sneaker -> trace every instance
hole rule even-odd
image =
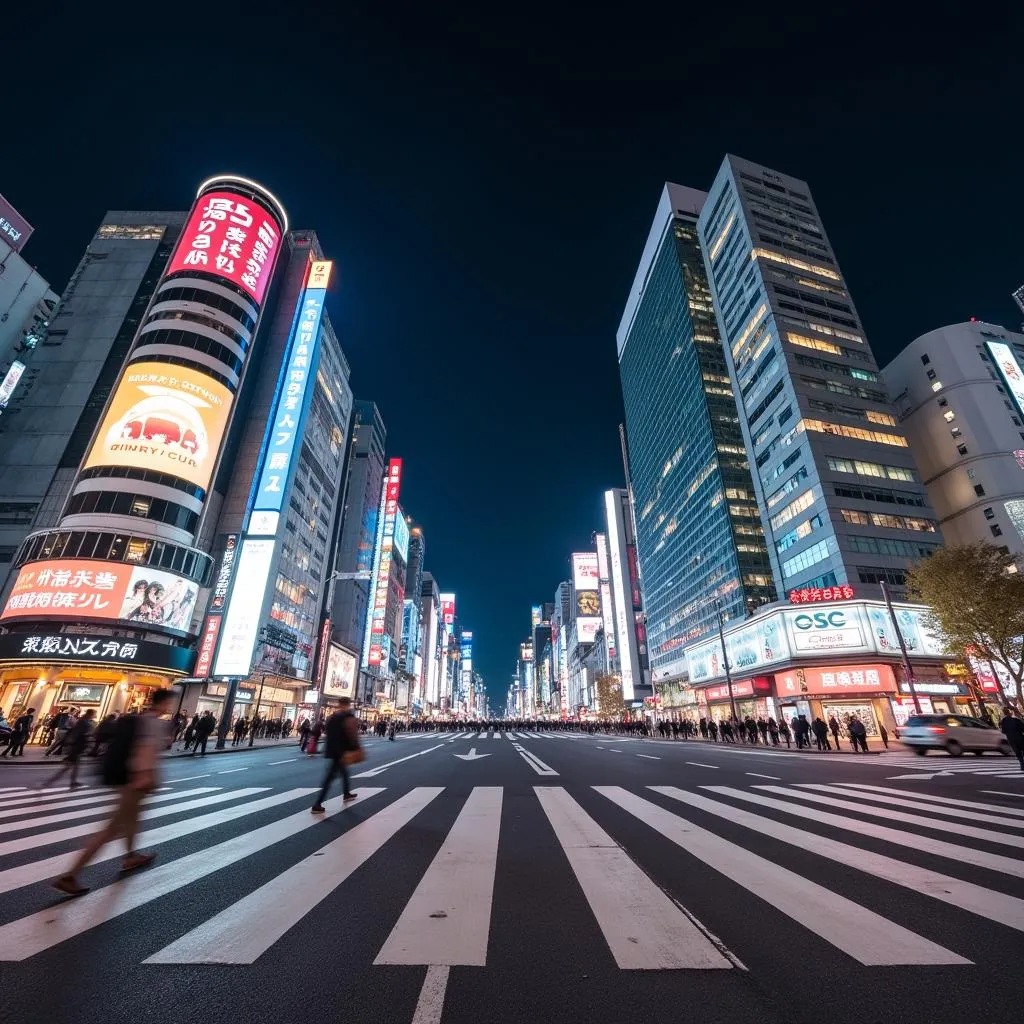
[[[325,813],[325,807],[321,804],[315,804],[311,809],[311,813],[316,814],[321,814]]]
[[[72,874],[65,874],[56,879],[52,884],[54,888],[68,896],[77,897],[89,892],[89,887],[80,885]]]
[[[349,792],[343,796],[343,801],[351,801],[357,797],[357,792]]]
[[[129,872],[145,866],[149,864],[156,859],[157,854],[154,852],[148,852],[144,853],[130,853],[122,862],[121,868],[122,872]]]

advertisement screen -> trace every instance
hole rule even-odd
[[[597,591],[599,584],[599,571],[598,560],[596,552],[572,553],[573,578],[574,588],[578,591]]]
[[[577,590],[576,595],[576,614],[577,618],[599,617],[601,614],[601,609],[599,593],[597,590]]]
[[[1016,404],[1019,412],[1024,416],[1024,375],[1009,345],[1002,343],[988,341],[986,346]]]
[[[166,270],[167,275],[183,271],[198,271],[223,278],[248,293],[257,304],[261,304],[274,267],[280,245],[280,231],[275,220],[261,204],[228,191],[210,191],[197,201]]]
[[[262,608],[276,541],[269,539],[247,540],[242,543],[237,565],[235,584],[225,614],[213,674],[217,676],[247,676],[250,672],[253,651],[261,623]]]
[[[338,698],[343,697],[352,697],[354,693],[356,674],[356,659],[355,655],[332,643],[329,652],[323,692],[326,697]]]
[[[399,514],[396,518],[395,522],[394,539],[394,547],[404,562],[408,563],[408,553],[410,537],[410,531],[403,515]]]
[[[6,407],[12,395],[26,368],[25,364],[18,360],[14,360],[11,365],[0,386],[0,408]]]
[[[121,378],[95,441],[83,464],[83,469],[99,466],[121,466],[167,473],[204,489],[208,488],[232,404],[232,394],[225,386],[212,378],[189,368],[154,362],[139,362],[128,367]]]
[[[13,248],[14,252],[19,252],[27,241],[33,231],[32,227],[4,197],[0,194],[0,238]]]
[[[578,641],[582,643],[593,643],[599,630],[602,626],[602,619],[599,617],[577,617],[576,624]]]
[[[55,560],[31,563],[21,569],[0,619],[23,617],[39,618],[94,619],[134,622],[181,632],[188,632],[198,591],[196,583],[166,571],[122,563],[87,560]]]

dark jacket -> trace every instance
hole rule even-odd
[[[1014,716],[1008,716],[1001,719],[1000,728],[1011,745],[1015,747],[1024,746],[1024,721]]]
[[[336,711],[328,720],[326,724],[325,757],[337,761],[346,751],[358,749],[357,731],[354,726],[354,714],[350,711]]]

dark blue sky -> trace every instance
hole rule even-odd
[[[613,337],[664,179],[706,188],[727,150],[809,180],[880,363],[925,330],[974,315],[1014,327],[1019,319],[1008,293],[1024,281],[1024,153],[1020,74],[1021,9],[932,4],[919,20],[808,7],[629,4],[612,14],[548,4],[446,12],[432,5],[368,5],[350,14],[313,17],[314,5],[228,8],[186,3],[158,10],[133,3],[122,11],[25,5],[4,16],[6,40],[14,49],[4,107],[0,190],[37,228],[25,254],[60,290],[106,208],[185,209],[199,179],[226,169],[262,179],[283,199],[296,226],[313,226],[340,267],[329,307],[352,365],[355,394],[378,401],[388,426],[390,452],[407,460],[403,503],[425,528],[428,566],[443,588],[457,591],[459,616],[475,634],[475,662],[501,697],[533,604],[550,598],[568,571],[567,555],[599,525],[602,489],[623,483],[616,424],[622,419]]]

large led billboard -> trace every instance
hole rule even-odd
[[[6,407],[11,397],[26,368],[25,364],[18,360],[14,360],[0,385],[0,409]]]
[[[1016,404],[1018,411],[1024,416],[1024,373],[1017,361],[1010,346],[1004,343],[988,341],[986,346]]]
[[[116,562],[87,560],[51,560],[30,563],[20,570],[0,619],[27,618],[50,618],[104,620],[145,624],[149,628],[160,628],[183,633],[188,633],[198,592],[198,584],[173,573],[149,567]]]
[[[394,548],[402,558],[403,562],[408,563],[408,556],[410,537],[410,531],[403,515],[399,514],[395,519],[394,538]]]
[[[446,632],[450,635],[454,632],[455,612],[455,593],[441,593],[439,596],[442,620],[444,624]]]
[[[260,625],[264,599],[276,542],[272,539],[245,539],[237,563],[234,585],[224,618],[213,674],[217,676],[248,676],[251,666],[253,650]]]
[[[193,369],[167,363],[147,361],[132,364],[124,371],[82,468],[120,466],[166,473],[204,489],[208,488],[229,416],[233,395],[222,383]]]
[[[599,574],[598,557],[596,552],[578,552],[572,554],[573,580],[574,588],[578,591],[597,591],[599,587]]]
[[[261,304],[270,279],[281,241],[280,228],[268,209],[255,200],[224,190],[215,190],[202,195],[195,205],[166,270],[166,275],[184,271],[197,271],[225,279],[246,292],[257,304]]]
[[[324,696],[332,698],[350,697],[354,695],[356,675],[356,656],[338,645],[330,643],[323,692]]]
[[[367,627],[364,641],[363,666],[375,666],[386,665],[388,660],[385,651],[385,627],[392,559],[395,537],[396,521],[400,516],[398,507],[402,470],[402,460],[398,458],[389,459],[387,472],[383,485],[378,534],[370,602],[367,617]]]

